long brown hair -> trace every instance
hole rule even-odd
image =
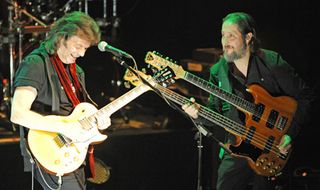
[[[47,50],[49,54],[54,54],[58,47],[61,39],[67,40],[71,37],[76,35],[82,39],[87,40],[91,45],[95,45],[100,41],[101,35],[100,29],[97,23],[88,15],[82,12],[74,11],[75,12],[68,13],[56,21],[51,27],[51,29],[46,38],[44,42]]]

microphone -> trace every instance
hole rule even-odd
[[[98,48],[99,50],[103,52],[107,51],[115,55],[115,56],[119,56],[121,57],[123,56],[128,58],[132,58],[133,57],[129,54],[125,52],[110,45],[106,42],[105,41],[101,41],[100,43],[99,41]]]

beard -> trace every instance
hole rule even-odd
[[[226,51],[224,51],[223,56],[226,60],[228,62],[234,62],[234,61],[239,59],[243,57],[244,57],[245,53],[246,53],[247,45],[246,43],[243,43],[243,45],[239,50],[235,50],[233,51],[229,54],[226,53]]]

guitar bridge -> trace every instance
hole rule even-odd
[[[274,110],[271,110],[269,115],[268,118],[266,125],[268,128],[272,129],[274,128],[274,124],[275,124],[279,114],[280,113]]]
[[[283,131],[288,121],[288,118],[286,117],[281,116],[279,119],[279,121],[276,128],[282,131],[282,129]]]

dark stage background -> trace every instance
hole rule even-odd
[[[318,33],[316,28],[319,17],[319,8],[314,1],[285,0],[257,1],[250,0],[228,1],[218,1],[202,0],[194,1],[172,0],[155,1],[151,0],[129,0],[117,2],[117,15],[112,17],[112,1],[107,1],[107,21],[112,24],[101,28],[103,33],[103,39],[112,45],[133,55],[140,69],[148,67],[144,60],[147,51],[157,51],[181,64],[188,59],[195,61],[195,54],[197,49],[220,48],[220,28],[222,19],[227,13],[235,11],[244,11],[250,14],[255,18],[258,28],[258,36],[261,40],[263,48],[278,51],[319,94],[319,87],[317,59],[318,47]],[[189,120],[178,111],[170,107],[158,96],[154,92],[148,91],[130,103],[124,108],[112,115],[113,123],[110,129],[104,132],[110,136],[106,141],[96,147],[96,156],[102,160],[110,167],[111,177],[106,183],[99,185],[89,184],[89,189],[136,190],[178,189],[191,190],[197,189],[198,152],[197,141],[194,137],[196,131]],[[302,130],[296,142],[295,151],[289,161],[289,167],[279,179],[279,188],[291,190],[309,189],[319,189],[319,158],[317,137],[320,131],[316,117],[319,112],[319,98],[314,105],[310,123]],[[124,84],[123,77],[125,69],[112,59],[110,53],[102,53],[95,47],[91,47],[84,58],[79,58],[78,62],[87,73],[87,87],[92,97],[101,107],[129,90]],[[22,172],[22,161],[20,157],[18,143],[3,143],[0,147],[1,153],[0,182],[0,189],[31,189],[31,176]],[[219,149],[214,142],[204,137],[203,141],[202,180],[203,189],[209,189],[215,185],[215,173],[218,161],[213,155]],[[177,82],[174,90],[188,97],[193,96],[201,103],[206,103],[207,94],[182,80]],[[1,73],[5,79],[10,77],[7,44],[1,44],[0,54]],[[88,4],[88,13],[97,20],[102,17],[102,1],[92,0]],[[1,2],[1,21],[5,27],[7,18],[6,3]],[[207,71],[193,72],[200,76],[207,76]],[[307,177],[300,177],[300,173],[305,170],[309,172]],[[129,65],[133,65],[133,61],[125,59]],[[64,5],[65,1],[59,1],[59,6]],[[25,39],[24,43],[26,46],[31,43]],[[25,54],[33,48],[26,49]],[[137,126],[137,122],[143,123]]]

